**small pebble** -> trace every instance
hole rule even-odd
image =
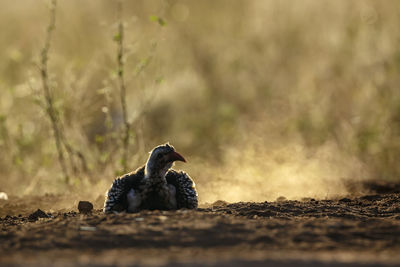
[[[164,221],[168,219],[168,217],[166,216],[160,215],[159,217],[158,215],[158,219],[161,221]]]
[[[91,212],[93,209],[93,204],[88,201],[79,201],[78,208],[79,212],[82,213],[86,214]]]
[[[0,192],[0,200],[8,200],[8,195],[4,192]]]
[[[282,196],[278,197],[276,200],[278,202],[282,202],[287,200],[286,197]]]
[[[82,231],[96,231],[96,227],[90,226],[81,226],[80,229]]]
[[[48,218],[49,216],[43,211],[39,209],[38,210],[28,216],[28,220],[31,221],[36,221],[40,218]]]

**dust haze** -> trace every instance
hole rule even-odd
[[[353,156],[344,154],[335,143],[327,143],[322,146],[312,150],[306,148],[294,140],[290,143],[280,146],[258,140],[258,143],[244,143],[241,149],[229,147],[224,149],[225,161],[220,165],[207,165],[198,163],[200,167],[188,167],[201,176],[204,182],[198,185],[200,201],[211,203],[217,200],[223,200],[228,202],[249,201],[274,201],[280,197],[293,200],[300,200],[304,198],[328,199],[346,196],[356,196],[363,192],[362,183],[370,178],[367,167],[358,159]],[[348,186],[355,183],[361,185],[354,187]]]

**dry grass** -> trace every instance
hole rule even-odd
[[[124,6],[125,36],[125,71],[128,121],[133,122],[128,168],[134,168],[143,163],[149,150],[157,144],[169,141],[189,159],[189,164],[182,166],[196,179],[201,201],[212,201],[220,197],[231,201],[273,199],[280,195],[295,198],[307,196],[324,197],[349,193],[344,185],[345,181],[371,178],[389,180],[399,180],[400,138],[400,55],[399,44],[400,6],[397,1],[323,1],[319,0],[297,1],[171,1],[127,1]],[[108,1],[72,1],[58,2],[57,23],[49,56],[48,71],[56,108],[65,125],[63,133],[72,147],[79,148],[87,161],[88,171],[75,174],[69,181],[74,188],[102,194],[116,173],[121,173],[121,137],[124,122],[120,105],[116,56],[117,47],[113,37],[118,30],[117,2]],[[30,0],[16,1],[1,0],[0,27],[3,36],[0,41],[0,161],[0,190],[12,193],[27,193],[64,192],[66,188],[57,160],[56,148],[52,139],[51,126],[46,116],[41,95],[40,75],[36,69],[49,18],[47,2]]]

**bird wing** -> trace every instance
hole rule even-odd
[[[171,184],[175,187],[176,191],[177,209],[183,208],[192,209],[196,209],[198,205],[197,192],[195,188],[195,184],[188,174],[182,171],[178,172],[171,169],[166,175],[167,184]]]
[[[120,212],[126,210],[128,206],[127,197],[128,192],[132,189],[136,188],[144,177],[144,168],[146,167],[141,167],[135,171],[124,175],[115,179],[111,187],[106,194],[106,199],[104,205],[104,213],[110,213],[114,211]]]

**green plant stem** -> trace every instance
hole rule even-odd
[[[50,90],[48,75],[48,55],[51,45],[51,41],[54,29],[55,29],[56,15],[57,0],[52,0],[50,8],[50,21],[48,25],[45,39],[45,43],[43,48],[41,52],[41,62],[40,69],[43,91],[46,103],[46,112],[50,120],[52,127],[56,146],[57,150],[59,163],[61,167],[66,184],[69,183],[69,176],[68,174],[62,147],[61,135],[60,130],[57,123],[58,119],[57,113],[54,107],[53,97],[52,96]]]
[[[124,32],[124,28],[122,20],[122,9],[123,9],[121,0],[118,3],[118,16],[119,20],[118,31],[118,36],[117,40],[118,48],[117,56],[118,68],[118,77],[120,93],[120,98],[124,127],[124,133],[122,137],[122,146],[123,151],[122,160],[123,171],[126,172],[127,170],[127,161],[129,149],[130,131],[130,124],[127,117],[126,91],[124,73]]]

